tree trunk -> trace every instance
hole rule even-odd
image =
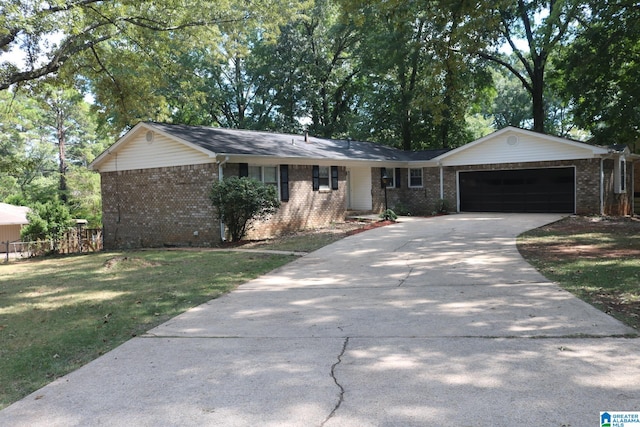
[[[62,118],[58,116],[57,135],[58,142],[59,160],[59,193],[60,199],[65,205],[68,200],[67,192],[66,171],[67,167],[66,162],[66,154],[65,150],[66,140],[66,135]]]
[[[534,121],[533,130],[537,132],[544,133],[545,131],[545,117],[544,94],[544,59],[538,56],[533,62],[534,68],[532,78],[531,92],[533,108],[533,119]]]

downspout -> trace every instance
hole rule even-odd
[[[601,158],[600,167],[600,215],[604,216],[604,162],[605,158],[603,157]]]
[[[441,163],[442,162],[438,162],[440,177],[440,199],[444,199],[444,174],[443,167]]]
[[[633,161],[631,164],[631,181],[630,179],[631,185],[630,199],[631,201],[631,216],[633,217],[635,214],[635,169]]]
[[[218,180],[221,181],[225,178],[224,177],[223,167],[229,160],[229,156],[225,156],[224,160],[220,161],[218,161]],[[225,232],[225,225],[221,218],[219,223],[220,231],[220,237],[222,242],[226,241]]]

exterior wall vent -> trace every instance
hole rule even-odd
[[[507,144],[513,146],[517,145],[519,141],[518,137],[514,135],[509,135],[506,140]]]

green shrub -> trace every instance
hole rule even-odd
[[[443,199],[438,199],[435,204],[434,209],[434,214],[445,214],[449,212],[449,206],[447,200]]]
[[[397,215],[402,216],[410,216],[411,214],[408,207],[403,204],[402,202],[398,202],[393,208],[393,210]]]
[[[393,221],[397,220],[398,217],[394,211],[390,209],[388,209],[379,215],[382,220],[389,220]]]
[[[232,177],[214,183],[210,195],[213,205],[217,210],[219,219],[224,222],[230,233],[231,241],[237,241],[242,239],[251,227],[253,221],[266,219],[271,215],[277,212],[280,204],[276,188],[270,185],[266,185],[259,181],[244,177]]]
[[[54,243],[54,251],[56,250],[58,241],[69,228],[73,227],[73,220],[67,207],[58,201],[51,201],[44,203],[35,203],[27,214],[27,218],[30,222],[21,231],[21,236],[22,240],[30,241],[43,240],[52,240]]]

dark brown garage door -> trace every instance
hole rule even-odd
[[[532,212],[575,213],[575,171],[574,167],[564,168],[506,170],[464,172],[459,172],[460,196],[460,210],[470,212]]]

